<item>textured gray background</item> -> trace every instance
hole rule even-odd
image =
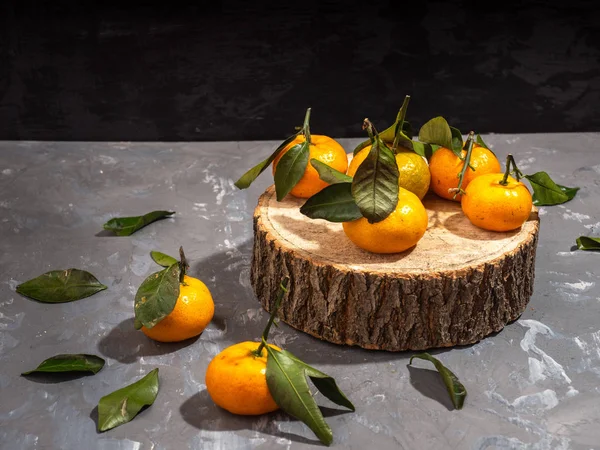
[[[319,444],[306,426],[279,412],[255,418],[234,416],[217,408],[206,395],[203,376],[209,360],[223,348],[238,341],[257,339],[267,319],[249,285],[253,211],[259,194],[272,182],[268,171],[247,191],[238,191],[232,183],[244,171],[272,151],[275,142],[234,142],[173,144],[1,142],[0,147],[0,448],[8,450],[33,449],[224,449],[311,448]],[[564,205],[541,208],[541,233],[537,258],[535,292],[524,315],[499,333],[471,346],[433,352],[457,374],[469,391],[464,410],[453,412],[435,372],[425,362],[406,367],[411,353],[388,353],[338,346],[320,341],[283,325],[272,333],[273,341],[336,378],[358,408],[354,414],[339,410],[318,396],[334,434],[334,449],[483,449],[590,450],[600,443],[600,296],[597,253],[573,251],[576,236],[600,233],[600,161],[596,149],[600,134],[486,135],[501,159],[511,150],[525,173],[546,169],[559,183],[582,188],[575,200]],[[157,344],[133,328],[133,295],[143,279],[158,268],[149,257],[151,249],[174,254],[182,244],[191,262],[191,274],[205,280],[216,301],[215,319],[198,339],[180,344]],[[104,292],[74,303],[46,305],[16,295],[16,285],[49,270],[70,267],[89,270],[110,288]],[[99,435],[96,431],[94,407],[103,395],[134,381],[155,367],[160,368],[160,391],[155,404],[129,423]],[[18,375],[55,353],[96,353],[107,359],[106,367],[96,375],[58,382],[45,378],[28,379]],[[156,209],[175,209],[176,217],[152,224],[130,237],[111,237],[102,232],[102,224],[112,216],[140,214]],[[357,140],[340,139],[349,152]]]

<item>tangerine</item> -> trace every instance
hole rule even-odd
[[[399,186],[399,196],[396,208],[388,217],[377,223],[369,223],[367,219],[363,217],[353,221],[343,223],[343,229],[347,237],[357,246],[372,253],[395,253],[404,251],[416,245],[425,233],[428,225],[428,214],[419,198],[413,193]]]
[[[401,148],[395,156],[399,172],[399,186],[409,190],[422,199],[429,190],[431,177],[428,164],[425,159],[413,151]],[[347,175],[354,176],[359,166],[366,159],[371,149],[370,145],[356,153],[349,164]]]
[[[151,339],[161,342],[179,342],[197,336],[203,332],[203,331],[213,318],[215,306],[210,292],[205,284],[199,279],[185,275],[183,281],[180,285],[180,293],[174,308],[170,313],[154,326],[151,328],[141,327],[142,332]]]
[[[458,187],[459,179],[459,175],[464,166],[464,161],[460,158],[451,150],[445,147],[441,147],[435,151],[430,159],[429,166],[431,174],[431,188],[437,195],[443,198],[456,201],[460,201],[462,195],[454,195],[450,190]],[[475,171],[469,167],[466,172],[461,186],[464,191],[472,180],[484,174],[501,172],[501,167],[500,163],[494,154],[488,149],[477,144],[473,144],[470,162]],[[465,158],[467,151],[462,149],[461,156]]]
[[[473,224],[483,229],[502,232],[518,229],[528,219],[532,209],[532,195],[526,186],[509,175],[504,186],[501,182],[505,174],[499,173],[480,175],[471,182],[462,197],[461,206],[464,213]]]
[[[316,159],[345,174],[348,168],[348,158],[344,149],[336,140],[324,135],[316,135],[312,134],[310,139],[311,143],[309,150],[309,162],[303,176],[290,192],[294,196],[300,198],[309,198],[323,189],[329,184],[321,180],[317,171],[310,163],[310,159]],[[286,146],[273,161],[272,172],[274,176],[278,161],[289,149],[298,144],[305,142],[305,136],[301,134]]]
[[[266,379],[267,350],[263,348],[259,357],[256,352],[260,344],[259,342],[246,341],[227,347],[213,358],[209,364],[206,372],[205,381],[207,390],[212,400],[219,406],[234,414],[245,415],[259,415],[277,410],[278,406],[275,402],[269,390]],[[272,349],[281,350],[277,346],[268,344]]]

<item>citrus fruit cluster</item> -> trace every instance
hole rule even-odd
[[[562,203],[571,199],[577,190],[555,184],[544,171],[523,176],[510,154],[504,172],[497,157],[480,136],[470,132],[465,142],[461,132],[440,116],[430,120],[420,128],[417,140],[413,139],[410,123],[404,119],[410,96],[406,96],[395,122],[380,134],[367,118],[363,125],[370,138],[356,147],[350,156],[336,140],[324,135],[311,135],[308,125],[310,108],[300,131],[283,142],[271,156],[244,174],[235,184],[240,189],[247,188],[268,165],[272,165],[277,200],[281,201],[287,194],[307,200],[299,210],[308,217],[342,223],[343,232],[356,246],[373,253],[397,253],[413,248],[425,234],[428,226],[428,213],[422,202],[427,193],[452,202],[460,202],[463,213],[473,225],[486,230],[504,232],[518,229],[528,219],[534,204],[547,205]],[[521,181],[523,177],[531,182],[534,193]]]

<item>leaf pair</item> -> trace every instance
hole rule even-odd
[[[458,157],[462,158],[462,151],[464,147],[463,140],[463,136],[460,130],[450,125],[443,116],[438,116],[431,119],[423,125],[419,131],[418,137],[420,142],[428,144],[432,146],[430,154],[421,155],[430,159],[431,154],[440,147],[444,147],[450,149]],[[479,134],[476,134],[475,141],[480,146],[492,151]]]
[[[61,303],[79,300],[90,296],[100,291],[107,289],[107,286],[99,282],[96,277],[87,271],[72,268],[64,270],[58,270],[50,271],[16,286],[16,292],[30,298],[46,303]]]
[[[176,213],[173,211],[167,211],[159,210],[157,211],[153,211],[142,216],[124,217],[119,217],[111,219],[103,225],[103,229],[114,232],[118,236],[128,236],[142,228],[158,220],[169,217]]]
[[[307,376],[322,394],[334,403],[355,411],[355,407],[339,388],[332,377],[308,365],[286,350],[276,350],[265,344],[268,354],[266,372],[267,384],[270,392],[278,406],[289,414],[304,422],[324,444],[331,445],[333,438],[332,430],[326,422],[310,391],[307,380]]]
[[[358,168],[353,178],[313,159],[311,163],[318,173],[321,179],[331,184],[308,199],[300,209],[301,213],[313,219],[322,219],[334,222],[345,222],[354,220],[364,217],[371,223],[381,222],[396,208],[398,200],[398,181],[399,173],[394,153],[374,130],[371,123],[365,118],[365,125],[369,131],[371,147],[367,156]]]
[[[306,112],[303,126],[298,132],[284,140],[269,157],[250,169],[235,182],[235,186],[239,189],[247,189],[257,177],[278,158],[282,151],[292,143],[298,136],[303,135],[305,139],[304,142],[296,144],[284,153],[279,160],[275,170],[274,179],[277,200],[280,201],[290,192],[303,176],[308,165],[311,141],[309,125],[311,108],[308,108]]]

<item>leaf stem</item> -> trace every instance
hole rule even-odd
[[[366,129],[368,134],[371,141],[371,143],[373,143],[377,134],[377,131],[376,131],[374,126],[367,117],[363,120],[363,124],[362,129],[364,130]]]
[[[392,150],[395,154],[399,143],[401,135],[403,131],[404,126],[404,122],[409,102],[410,102],[410,95],[406,95],[402,105],[398,113],[396,121],[396,126],[393,144],[392,146]]]
[[[524,175],[518,168],[515,160],[512,154],[508,154],[506,161],[506,166],[503,178],[499,183],[504,186],[508,185],[508,177],[512,174],[514,175],[516,180],[519,181]],[[511,172],[511,165],[513,170]]]
[[[180,256],[180,263],[179,261],[180,269],[180,278],[179,280],[183,285],[184,281],[184,277],[187,272],[188,268],[189,270],[189,265],[185,256],[182,246],[181,245],[179,250]]]
[[[310,143],[309,144],[310,146],[311,142],[311,137],[309,124],[311,113],[311,108],[309,107],[306,112],[303,126],[302,130],[305,137],[306,142]]]
[[[468,136],[467,141],[465,146],[467,151],[464,161],[463,167],[459,175],[458,174],[459,179],[459,183],[457,187],[449,190],[454,193],[453,200],[457,195],[465,193],[462,188],[462,184],[467,170],[470,166],[470,161],[473,147],[474,139],[474,131],[470,131]]]
[[[270,329],[274,322],[275,316],[281,305],[282,300],[284,296],[288,291],[287,287],[289,281],[289,277],[285,277],[280,284],[278,295],[273,308],[268,322],[262,334],[261,342],[257,350],[253,352],[257,357],[262,357],[262,351],[266,344],[270,330]]]

